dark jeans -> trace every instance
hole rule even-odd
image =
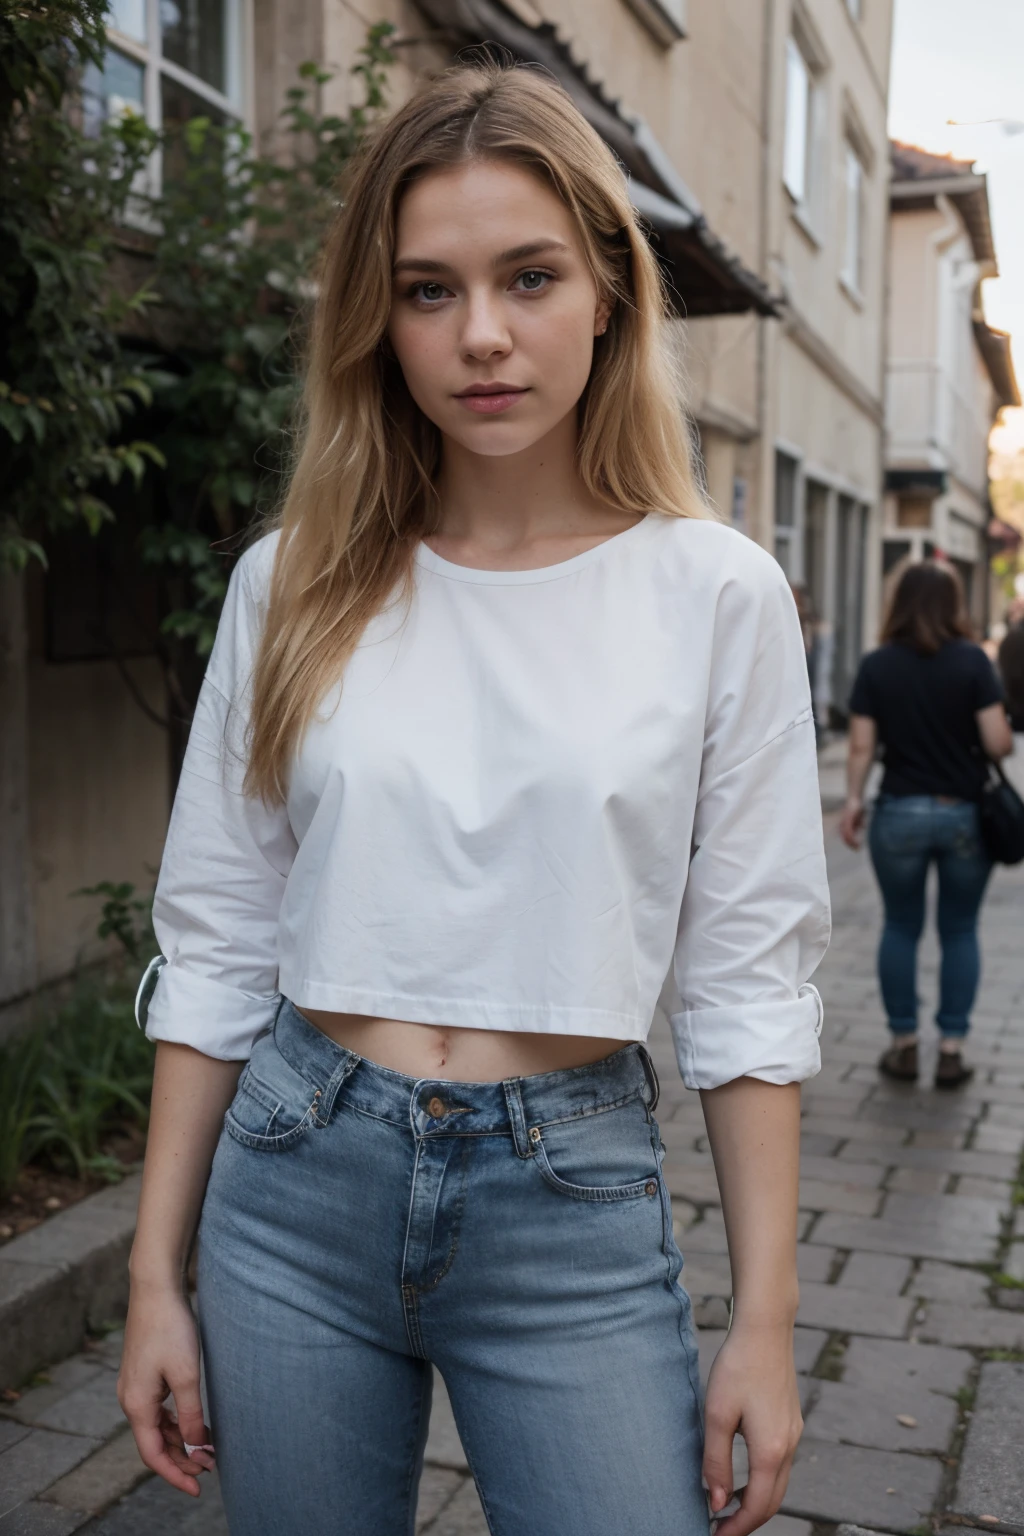
[[[937,866],[939,886],[937,925],[941,945],[940,1000],[935,1022],[944,1037],[965,1037],[980,975],[980,953],[977,934],[978,913],[993,863],[981,843],[977,805],[965,801],[944,802],[932,796],[882,796],[878,799],[871,821],[868,846],[885,905],[885,920],[878,956],[880,986],[891,1029],[896,1034],[912,1034],[917,1026],[916,960],[918,942],[924,925],[926,877],[931,862]]]

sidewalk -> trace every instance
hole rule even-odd
[[[1024,1129],[1024,870],[997,871],[984,914],[985,975],[970,1048],[978,1076],[965,1090],[943,1095],[930,1088],[930,1041],[920,1087],[881,1083],[873,1064],[884,1042],[873,964],[879,907],[866,859],[843,848],[833,834],[828,838],[836,936],[817,978],[826,1002],[823,1072],[804,1091],[800,1263],[802,1294],[796,1353],[807,1424],[784,1508],[770,1536],[811,1536],[811,1528],[848,1522],[882,1531],[952,1535],[954,1527],[1024,1533],[1024,1205],[1015,1205]],[[198,1506],[145,1476],[123,1424],[113,1391],[119,1336],[112,1333],[102,1344],[51,1370],[49,1382],[0,1407],[0,1536],[60,1536],[80,1530],[96,1536],[227,1536],[214,1485],[207,1480]],[[695,1302],[706,1366],[724,1338],[730,1279],[718,1194],[697,1097],[682,1088],[663,1019],[651,1038],[663,1088],[660,1116],[686,1282]],[[485,1536],[486,1528],[444,1398],[432,1418],[418,1528],[431,1536]],[[929,940],[923,963],[925,1040],[934,999],[935,948]]]

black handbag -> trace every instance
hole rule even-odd
[[[1014,865],[1024,860],[1024,801],[1007,779],[1001,765],[989,759],[989,774],[981,795],[979,807],[982,839],[989,854],[998,863]]]

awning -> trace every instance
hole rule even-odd
[[[682,317],[751,312],[777,317],[780,305],[760,278],[750,270],[712,232],[698,202],[675,169],[668,155],[641,119],[627,115],[575,58],[550,23],[532,25],[522,20],[499,0],[417,0],[417,5],[434,27],[442,32],[454,48],[494,45],[519,59],[543,65],[557,77],[591,125],[615,153],[628,177],[631,199],[648,226],[651,243],[665,270],[674,307]]]

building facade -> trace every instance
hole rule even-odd
[[[392,96],[399,103],[423,75],[473,46],[489,45],[552,71],[619,157],[669,281],[691,416],[709,498],[724,516],[776,554],[794,585],[803,586],[816,616],[814,686],[820,719],[840,714],[856,659],[878,620],[881,512],[885,281],[888,160],[885,125],[892,0],[424,0],[380,0],[357,6],[337,0],[113,0],[108,60],[85,80],[86,117],[133,109],[157,128],[199,114],[240,121],[272,148],[280,109],[303,61],[316,59],[335,74],[323,90],[327,108],[344,109],[357,86],[349,72],[369,21],[390,20],[396,26]],[[171,788],[166,735],[138,703],[161,712],[162,676],[152,655],[125,653],[117,661],[63,643],[55,594],[37,576],[8,600],[0,667],[0,705],[9,728],[0,767],[0,832],[7,854],[0,882],[0,1004],[68,971],[82,953],[95,915],[68,893],[103,878],[131,879],[144,888],[158,860]]]
[[[971,165],[896,142],[892,147],[889,322],[883,569],[890,577],[906,561],[941,551],[959,569],[974,622],[983,626],[988,618],[989,433],[1001,407],[1021,404],[1007,336],[986,325],[981,284],[997,273],[985,177],[974,172]]]

